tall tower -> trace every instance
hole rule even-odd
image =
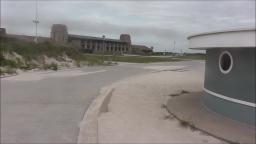
[[[120,41],[128,43],[128,50],[130,54],[132,50],[131,43],[131,38],[129,34],[121,34],[120,37]]]
[[[54,24],[51,29],[51,37],[52,41],[56,43],[57,44],[61,44],[63,45],[67,43],[68,39],[68,34],[67,27],[65,25],[61,24]]]
[[[120,36],[120,40],[124,42],[126,42],[130,44],[131,44],[131,39],[129,34],[121,34]]]
[[[6,34],[6,29],[4,28],[0,28],[0,36],[5,36]]]

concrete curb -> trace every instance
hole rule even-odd
[[[0,76],[0,80],[1,79],[9,77],[17,76],[19,74],[14,74],[10,75],[6,75]]]
[[[60,68],[56,71],[52,70],[42,70],[28,71],[24,71],[24,73],[38,73],[45,74],[55,72],[69,71],[74,70],[78,70],[82,68],[80,67],[71,67],[67,68]],[[15,73],[17,74],[5,75],[1,75],[0,78],[3,79],[9,77],[17,76],[21,74],[24,74],[22,73]]]
[[[231,119],[222,115],[211,110],[204,104],[203,99],[203,92],[194,92],[196,93],[184,94],[179,97],[169,99],[165,108],[170,115],[176,119],[181,122],[186,122],[189,127],[195,130],[198,130],[208,135],[221,140],[225,142],[230,144],[243,143],[247,144],[255,142],[255,129],[251,126]],[[246,133],[246,135],[242,134]],[[183,106],[186,105],[186,107]]]
[[[109,87],[107,88],[103,88],[101,91],[100,95],[96,97],[96,98],[89,107],[84,116],[84,117],[79,126],[80,128],[77,143],[80,144],[87,144],[98,143],[98,115],[99,117],[100,113],[107,112],[108,110],[108,105],[112,95],[114,88],[113,87]]]

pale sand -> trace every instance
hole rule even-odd
[[[147,74],[147,75],[133,77],[114,84],[115,90],[108,106],[108,112],[101,114],[98,119],[98,139],[99,143],[225,143],[210,136],[208,136],[198,131],[193,131],[188,128],[181,127],[176,119],[165,119],[164,117],[168,114],[165,109],[161,108],[163,104],[165,104],[170,97],[169,94],[177,93],[179,91],[184,90],[194,92],[202,90],[203,82],[203,69],[199,71],[185,71],[183,72],[167,71],[156,73]],[[157,70],[162,69],[159,66]]]
[[[161,71],[168,70],[176,70],[181,69],[186,67],[183,66],[146,66],[142,68],[147,69],[149,69]]]
[[[85,72],[81,70],[77,69],[71,69],[69,70],[52,71],[36,72],[24,72],[17,75],[16,76],[8,77],[2,79],[0,80],[13,81],[37,81],[42,80],[48,78],[68,77],[74,77],[84,75],[92,74],[95,73],[104,72],[107,70],[102,70],[89,72]]]

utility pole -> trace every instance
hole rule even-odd
[[[173,50],[175,53],[175,48],[176,42],[174,39]]]
[[[104,59],[105,47],[105,35],[102,36],[103,40],[103,48],[102,57],[102,61],[104,64]]]
[[[1,0],[0,1],[0,29],[1,27],[2,20],[1,17],[2,19],[1,15],[1,11],[2,9],[1,4]]]
[[[39,23],[38,16],[38,0],[36,0],[36,4],[35,15],[35,20],[34,18],[33,23],[35,23],[35,35],[34,42],[37,43],[38,42],[38,38],[37,29]]]

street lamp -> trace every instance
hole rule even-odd
[[[175,53],[175,51],[176,41],[174,39],[173,44],[173,53]]]
[[[104,43],[105,45],[105,35],[102,36],[103,40],[103,52],[105,48]]]
[[[38,41],[37,27],[39,23],[38,16],[38,0],[36,0],[36,9],[35,14],[36,12],[35,16],[35,20],[33,20],[33,23],[35,23],[36,30],[35,35],[35,39],[34,40],[36,44]]]
[[[102,54],[102,61],[104,64],[104,59],[105,47],[105,35],[102,36],[103,40],[103,47],[102,51],[103,49]]]
[[[37,20],[33,20],[33,23],[35,23],[36,29],[35,35],[35,39],[34,40],[36,44],[38,42],[38,38],[37,34],[38,36],[37,32],[37,28],[39,21]]]

